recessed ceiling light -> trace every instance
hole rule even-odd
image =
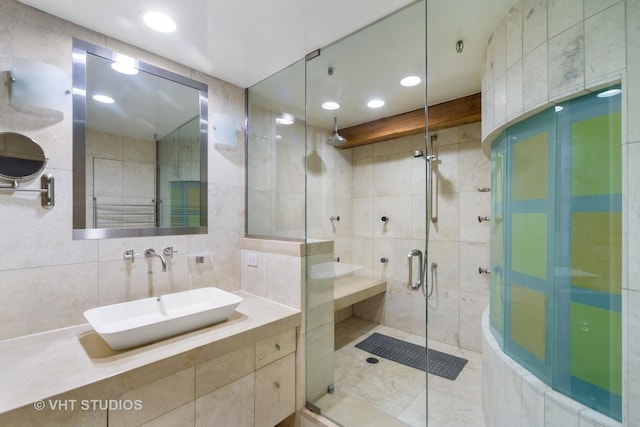
[[[327,101],[322,104],[322,108],[328,110],[335,110],[340,108],[340,104],[336,103],[338,102],[331,101]]]
[[[559,105],[557,106],[555,106],[555,112],[559,112],[563,110],[564,107]]]
[[[602,98],[610,97],[618,95],[621,93],[621,89],[610,89],[597,94],[597,97]]]
[[[383,100],[379,99],[373,99],[367,103],[367,106],[370,108],[379,108],[385,105],[385,103]]]
[[[159,32],[166,33],[171,33],[177,30],[177,26],[174,20],[169,16],[159,12],[153,11],[148,11],[143,14],[142,18],[145,24],[152,29]]]
[[[416,76],[407,76],[400,81],[401,86],[410,87],[415,86],[421,83],[422,79],[420,77]]]
[[[128,56],[120,54],[116,54],[114,61],[111,65],[112,69],[118,72],[129,75],[134,75],[138,73],[138,69],[136,67],[136,60]]]
[[[295,120],[294,116],[288,113],[282,113],[281,115],[276,118],[276,123],[282,125],[290,125],[294,124]]]
[[[93,99],[98,102],[109,104],[116,102],[114,100],[114,99],[108,96],[104,95],[96,94],[98,95],[93,95]]]

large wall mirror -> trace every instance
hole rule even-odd
[[[73,39],[73,239],[89,239],[161,235],[200,234],[207,232],[207,85],[86,42]]]

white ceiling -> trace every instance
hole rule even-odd
[[[244,88],[249,87],[295,62],[311,51],[327,46],[413,2],[408,0],[183,0],[18,0],[24,3],[59,17],[137,46],[222,79]],[[428,105],[480,92],[480,66],[483,50],[489,36],[515,0],[427,0],[428,30]],[[179,28],[174,34],[159,34],[145,27],[141,21],[141,12],[150,9],[162,11],[174,16]],[[362,80],[379,80],[379,76],[388,74],[384,67],[397,61],[380,61],[374,70],[358,77]],[[369,49],[384,52],[384,41],[393,37],[382,37],[370,43]],[[355,124],[362,118],[348,119],[349,112],[341,108],[345,123]],[[463,53],[455,53],[455,43],[462,38],[465,46]],[[391,109],[380,114],[392,115]],[[416,108],[407,106],[404,111]],[[401,111],[403,106],[393,106]]]

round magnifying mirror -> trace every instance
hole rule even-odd
[[[41,147],[32,139],[21,134],[10,132],[0,133],[0,178],[12,181],[23,181],[32,179],[40,174],[45,167],[47,160]]]

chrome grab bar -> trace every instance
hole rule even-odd
[[[423,252],[417,249],[414,249],[408,253],[408,273],[409,271],[408,286],[410,290],[416,290],[420,288],[423,284],[424,271],[423,258]],[[412,269],[413,263],[413,257],[418,255],[419,259],[419,276],[418,280],[414,284],[413,279]]]

